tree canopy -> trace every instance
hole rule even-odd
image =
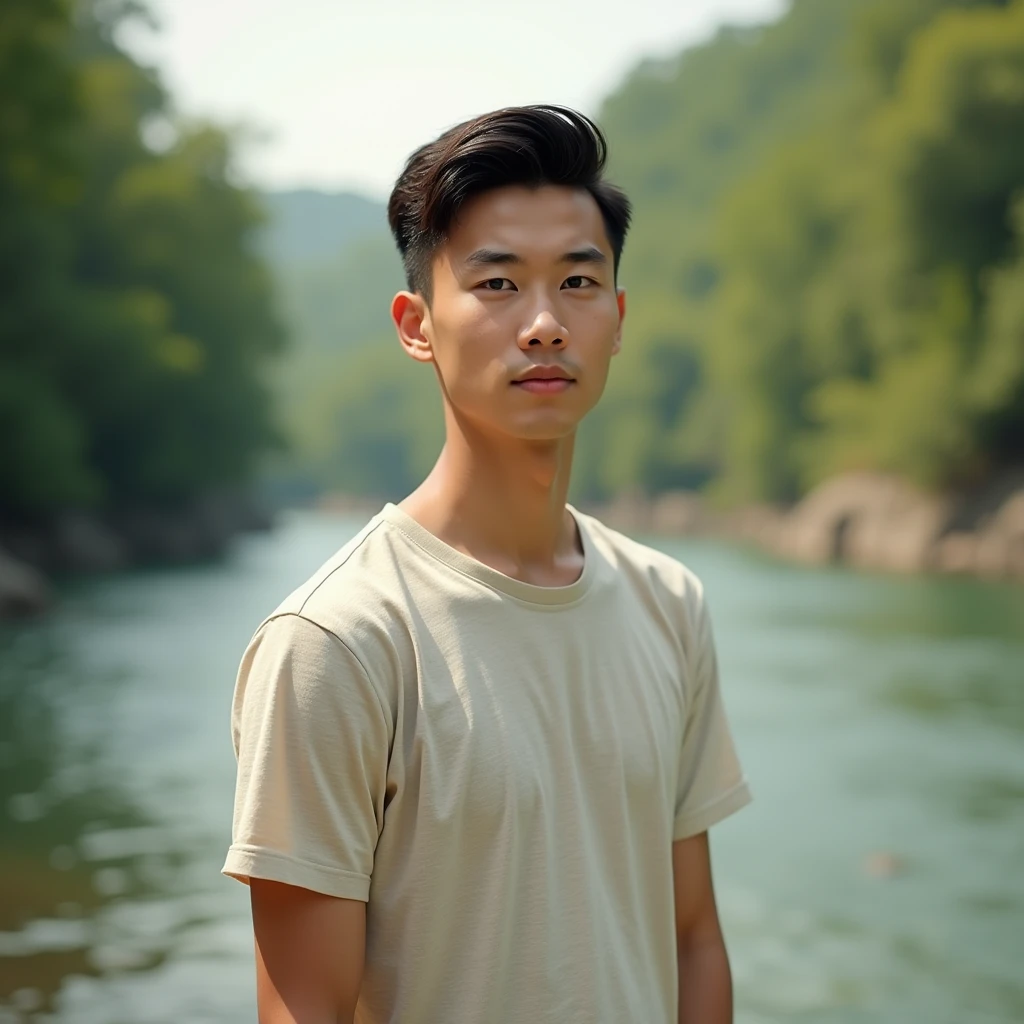
[[[602,111],[620,178],[637,202],[637,232],[626,262],[634,316],[606,433],[648,434],[646,463],[613,456],[603,467],[607,479],[583,481],[591,489],[623,485],[651,492],[669,476],[705,473],[718,494],[732,500],[791,499],[825,476],[853,468],[887,468],[937,488],[970,481],[1021,455],[1023,323],[1019,318],[1020,205],[1024,191],[1024,4],[907,0],[801,0],[778,23],[753,31],[723,33],[712,43],[667,65],[642,67]],[[666,353],[690,353],[688,373],[665,375]]]
[[[581,428],[574,479],[576,499],[700,487],[721,502],[792,501],[823,478],[852,469],[884,469],[938,490],[984,480],[1024,454],[1024,0],[795,0],[777,22],[754,28],[729,28],[670,59],[644,62],[608,97],[597,116],[610,137],[610,177],[625,187],[636,208],[621,270],[629,295],[625,340],[604,399]],[[114,29],[141,8],[112,0],[10,0],[0,12],[0,426],[0,512],[26,514],[77,504],[175,500],[250,474],[277,437],[270,411],[273,396],[292,446],[283,470],[318,487],[394,497],[413,487],[437,455],[441,434],[437,386],[430,369],[404,359],[388,323],[388,302],[403,279],[379,204],[351,197],[293,193],[269,198],[275,219],[267,231],[256,195],[234,183],[232,137],[212,126],[180,119],[158,78],[118,48]],[[289,359],[271,362],[282,343],[282,321],[295,340]]]
[[[246,479],[276,437],[264,375],[266,360],[281,348],[284,335],[273,306],[270,276],[254,245],[263,217],[256,195],[233,183],[233,141],[223,130],[179,118],[155,73],[137,64],[115,41],[115,31],[126,19],[146,16],[139,4],[80,0],[12,0],[0,10],[0,431],[0,515],[44,517],[69,506],[107,508],[127,503],[173,503]]]

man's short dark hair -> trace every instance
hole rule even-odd
[[[389,223],[404,264],[409,289],[430,298],[432,261],[460,208],[469,199],[489,190],[516,185],[535,187],[554,185],[587,189],[599,207],[612,249],[616,273],[632,211],[626,194],[602,178],[608,150],[604,135],[593,121],[576,111],[555,104],[503,108],[457,125],[412,154],[397,181],[388,203]]]

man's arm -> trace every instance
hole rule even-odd
[[[674,842],[672,848],[679,985],[680,991],[678,1017],[679,1024],[733,1024],[731,971],[717,912],[713,888],[707,831],[697,835]]]
[[[337,898],[282,883],[252,878],[250,884],[256,949],[258,1024],[352,1024],[361,982],[365,951],[365,905],[362,901]]]

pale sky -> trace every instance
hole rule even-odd
[[[511,104],[557,101],[596,115],[599,103],[644,56],[666,56],[709,36],[721,22],[762,22],[780,14],[786,0],[520,0],[507,4],[445,0],[149,0],[163,27],[159,34],[133,32],[126,40],[134,51],[160,68],[182,113],[261,128],[268,138],[244,151],[243,168],[247,178],[260,186],[351,189],[384,198],[409,153],[449,126],[484,111]]]

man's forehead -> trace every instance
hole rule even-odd
[[[584,189],[549,186],[534,188],[511,186],[489,191],[468,201],[460,211],[449,232],[447,249],[454,261],[462,261],[479,249],[504,250],[524,256],[550,254],[557,257],[569,251],[595,247],[610,254],[611,250],[600,209],[592,196]]]

